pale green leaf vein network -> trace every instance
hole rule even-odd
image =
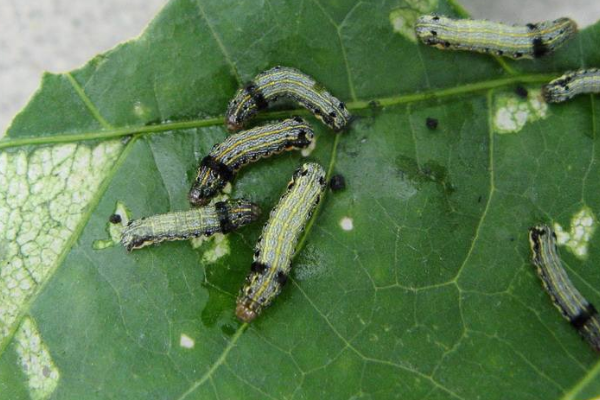
[[[491,339],[492,340],[496,340],[503,344],[507,347],[529,366],[535,373],[564,393],[566,392],[565,388],[553,379],[547,375],[544,371],[539,368],[524,355],[520,351],[516,350],[512,344],[507,340],[495,335],[494,336],[490,335],[486,332],[483,332],[475,330],[470,330],[473,332],[479,333]]]
[[[9,303],[5,298],[1,307],[6,308],[13,304],[10,314],[4,314],[3,321],[7,321],[0,343],[0,358],[11,341],[20,323],[37,297],[63,262],[70,250],[77,241],[117,170],[128,155],[135,140],[133,140],[123,149],[120,143],[113,143],[109,154],[110,158],[100,157],[100,153],[94,152],[84,146],[77,150],[68,150],[73,154],[74,160],[78,160],[77,151],[82,154],[83,160],[87,160],[100,168],[96,180],[92,180],[88,170],[76,172],[81,176],[75,180],[71,179],[72,183],[78,185],[85,183],[85,187],[89,187],[89,201],[84,195],[81,200],[86,202],[81,213],[70,212],[62,222],[68,224],[64,227],[70,231],[70,235],[54,233],[50,239],[54,240],[58,237],[67,236],[65,243],[59,246],[59,252],[51,265],[39,271],[39,277],[36,284],[30,287],[29,292],[25,293],[23,298],[18,303]],[[72,194],[68,189],[64,189],[60,186],[56,187],[49,182],[48,184],[56,191],[60,192],[57,196],[66,196]],[[6,274],[10,273],[10,269],[4,268],[0,283],[4,284],[9,278]],[[38,218],[38,224],[43,221],[38,214],[35,214],[32,209],[30,216]],[[107,147],[103,144],[99,144],[96,148]],[[54,200],[52,204],[59,204],[60,200]],[[49,151],[46,147],[40,151]],[[15,260],[11,265],[18,265]],[[7,157],[5,152],[1,157]],[[37,260],[32,256],[32,261]],[[103,152],[108,151],[102,148]]]
[[[538,310],[534,309],[531,305],[524,303],[522,299],[507,289],[504,293],[509,296],[517,302],[524,308],[530,311],[535,316],[538,321],[554,339],[558,345],[564,352],[578,367],[584,373],[588,371],[585,365],[574,355],[566,348],[564,341],[560,339],[557,335],[556,331],[550,328],[543,320]]]
[[[435,387],[441,390],[455,398],[464,400],[464,398],[438,382],[432,377],[414,369],[390,361],[382,360],[366,356],[341,334],[322,311],[317,306],[301,287],[294,280],[293,282],[296,289],[298,289],[308,302],[325,321],[334,334],[345,344],[345,348],[348,348],[365,361],[391,366],[414,374],[430,382]]]

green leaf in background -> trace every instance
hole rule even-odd
[[[440,0],[349,1],[294,1],[172,0],[140,37],[97,57],[82,68],[65,74],[45,74],[41,87],[0,142],[0,398],[11,399],[349,399],[542,399],[585,400],[600,394],[600,365],[590,349],[554,308],[529,263],[527,228],[540,221],[555,223],[563,244],[560,249],[574,283],[593,302],[600,303],[600,235],[594,233],[600,208],[597,101],[585,95],[563,105],[546,106],[539,98],[539,86],[567,69],[600,65],[600,27],[588,28],[555,55],[538,61],[507,62],[482,55],[446,52],[417,45],[410,26],[418,14],[434,11],[450,15],[464,15],[459,6]],[[127,254],[119,245],[98,251],[93,245],[109,237],[108,217],[123,204],[136,217],[188,208],[186,196],[199,159],[226,134],[222,119],[228,101],[240,84],[275,64],[293,66],[315,77],[359,115],[349,132],[337,136],[311,118],[317,132],[317,149],[307,157],[287,153],[241,171],[231,196],[249,198],[267,210],[275,204],[296,166],[308,158],[346,176],[347,190],[326,197],[295,261],[292,283],[261,317],[247,327],[234,318],[235,298],[249,268],[254,244],[266,219],[226,237],[194,245],[187,242],[168,243]],[[290,115],[295,111],[270,111],[262,120]],[[530,91],[526,100],[514,93],[520,83]],[[436,131],[425,127],[428,116],[440,122]]]

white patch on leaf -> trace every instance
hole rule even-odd
[[[30,395],[33,400],[41,400],[49,398],[56,388],[60,377],[59,371],[56,367],[44,342],[43,342],[39,332],[35,324],[30,318],[25,318],[15,335],[16,352],[18,357],[19,364],[24,374],[27,379]]]
[[[22,309],[29,299],[48,278],[66,245],[80,222],[84,212],[123,148],[119,141],[109,141],[93,147],[74,144],[65,144],[40,148],[30,152],[24,150],[0,153],[0,207],[0,345],[17,323]]]
[[[224,256],[228,255],[230,252],[230,245],[227,236],[220,233],[216,233],[218,234],[213,235],[213,240],[212,247],[208,249],[203,253],[202,260],[205,263],[213,263]]]
[[[353,219],[349,217],[343,217],[340,221],[340,227],[345,231],[349,231],[353,230]]]
[[[180,346],[184,348],[190,349],[194,347],[195,345],[195,341],[191,338],[185,334],[182,333],[180,337]]]
[[[493,122],[494,128],[496,132],[502,134],[519,132],[525,126],[527,122],[533,122],[547,117],[548,106],[543,100],[540,90],[529,90],[528,98],[524,99],[515,94],[511,94],[505,93],[497,96],[494,103],[495,108]]]
[[[150,111],[149,108],[139,101],[138,101],[134,103],[133,110],[134,114],[140,119],[145,119],[150,115]]]
[[[415,32],[415,24],[418,18],[423,14],[431,13],[438,5],[438,0],[406,0],[407,7],[398,8],[391,11],[389,15],[389,20],[393,27],[394,31],[400,34],[412,42],[417,44],[417,38]]]
[[[592,211],[589,207],[585,206],[571,218],[570,231],[566,231],[557,223],[554,224],[554,229],[557,236],[557,242],[559,245],[563,245],[577,257],[583,259],[587,258],[589,242],[596,228],[596,222],[595,217]]]

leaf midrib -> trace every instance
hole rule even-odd
[[[519,83],[543,84],[557,77],[559,73],[539,73],[518,75],[466,84],[449,88],[438,89],[387,97],[375,98],[367,100],[360,100],[347,103],[348,110],[359,111],[368,110],[374,107],[387,107],[455,96],[465,95],[508,86]],[[106,140],[129,136],[134,134],[139,135],[153,134],[172,131],[224,125],[224,117],[219,116],[193,120],[165,123],[156,125],[136,126],[131,126],[72,134],[62,134],[49,136],[27,137],[0,140],[0,149],[34,145],[39,145],[76,142],[91,140]],[[271,119],[289,116],[293,114],[308,115],[308,111],[304,109],[264,112],[258,119]]]

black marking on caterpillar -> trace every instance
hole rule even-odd
[[[215,172],[219,177],[222,180],[226,183],[232,181],[235,176],[235,171],[227,165],[222,162],[217,160],[211,155],[206,155],[202,160],[200,166],[211,170]]]
[[[215,202],[215,208],[221,231],[224,234],[228,233],[232,231],[236,228],[232,222],[229,217],[229,208],[227,202]]]

